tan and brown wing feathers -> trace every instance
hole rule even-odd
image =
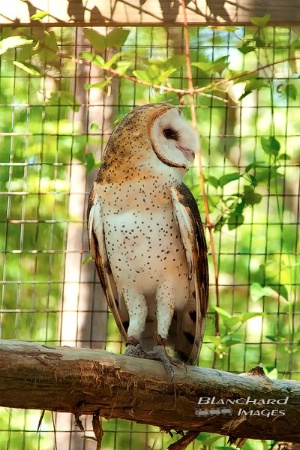
[[[121,301],[118,296],[116,285],[112,275],[106,250],[104,230],[100,199],[95,196],[93,188],[90,195],[88,207],[88,233],[90,249],[91,254],[95,263],[102,288],[111,311],[114,317],[119,330],[125,341],[127,336],[124,324],[128,322],[128,317],[121,313],[119,306]]]
[[[201,348],[204,331],[206,314],[208,302],[208,288],[209,284],[207,260],[207,247],[203,227],[198,209],[197,204],[189,189],[182,183],[171,188],[173,203],[174,214],[177,220],[186,254],[189,269],[190,289],[192,293],[192,297],[182,313],[181,314],[181,327],[178,333],[177,344],[175,344],[175,348],[188,363],[194,364]]]

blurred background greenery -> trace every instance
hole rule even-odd
[[[187,119],[191,118],[189,98],[144,85],[148,83],[180,89],[187,87],[182,28],[143,28],[118,31],[106,41],[100,38],[116,30],[102,29],[93,34],[77,28],[21,29],[3,28],[0,67],[0,236],[1,308],[0,339],[18,339],[57,345],[73,345],[98,347],[120,353],[125,349],[112,317],[108,311],[89,255],[85,227],[87,197],[109,135],[120,119],[135,106],[150,102],[167,101],[181,105]],[[210,301],[205,338],[199,365],[238,373],[247,371],[261,362],[270,377],[300,379],[299,347],[300,343],[299,316],[299,184],[299,67],[294,59],[300,47],[298,29],[265,27],[189,28],[194,87],[202,88],[223,79],[228,80],[195,96],[198,128],[201,144],[201,156],[215,247],[220,301],[216,301],[216,281],[210,252]],[[82,437],[92,436],[90,418],[86,419],[84,434],[74,427],[70,416],[46,413],[38,433],[39,412],[1,409],[0,414],[0,449],[95,449],[95,442]],[[103,449],[165,449],[174,439],[157,428],[118,420],[104,421]],[[205,223],[204,205],[199,178],[199,158],[186,176],[186,181],[195,196]],[[223,437],[202,433],[189,449],[212,448],[230,448]],[[139,80],[138,84],[102,71],[103,65],[108,61],[108,66]],[[273,448],[273,442],[247,441],[245,450]],[[78,64],[80,54],[86,63]],[[122,55],[115,49],[122,45]],[[207,233],[209,249],[211,236]]]

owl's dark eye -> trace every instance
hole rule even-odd
[[[178,140],[178,132],[171,128],[166,128],[163,130],[163,134],[166,139],[169,139]]]

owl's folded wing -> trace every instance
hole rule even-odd
[[[111,311],[112,312],[119,330],[125,341],[127,337],[127,335],[123,324],[128,322],[128,317],[121,317],[122,315],[119,309],[119,298],[115,282],[112,274],[106,249],[103,218],[100,198],[95,195],[92,189],[89,199],[88,214],[88,233],[90,249],[91,254],[96,266],[102,288]]]
[[[186,307],[187,310],[182,312],[181,337],[178,341],[178,351],[184,356],[188,363],[194,364],[202,344],[208,300],[208,290],[209,282],[208,277],[207,254],[207,249],[203,227],[196,201],[190,191],[185,184],[181,183],[171,188],[174,215],[177,221],[185,250],[188,267],[191,297]]]

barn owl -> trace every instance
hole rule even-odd
[[[165,102],[137,107],[124,118],[114,130],[107,144],[104,157],[89,197],[88,216],[88,228],[90,248],[106,298],[120,332],[126,343],[126,355],[157,359],[161,361],[172,377],[174,360],[164,347],[171,347],[178,361],[194,365],[202,344],[208,297],[208,276],[206,243],[197,204],[190,191],[181,180],[193,161],[198,145],[197,135],[183,118],[178,108]]]

